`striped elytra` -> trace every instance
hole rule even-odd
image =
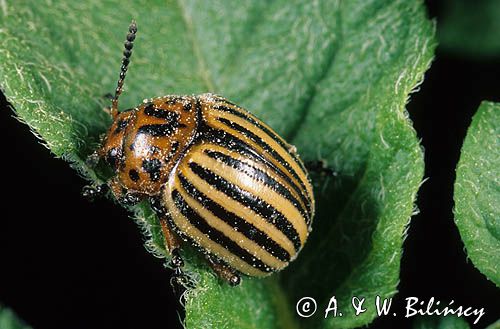
[[[208,95],[197,96],[201,119],[194,139],[178,162],[162,192],[162,200],[170,215],[169,222],[173,230],[205,251],[214,255],[241,273],[253,276],[262,276],[281,269],[294,259],[307,239],[314,210],[312,191],[305,169],[291,147],[267,126],[244,110],[222,99]]]
[[[148,198],[159,218],[167,249],[173,255],[172,264],[178,275],[183,264],[179,251],[181,240],[196,246],[205,256],[217,275],[233,284],[239,283],[239,274],[262,277],[282,269],[295,259],[307,240],[314,214],[314,196],[306,169],[296,153],[295,148],[287,143],[267,125],[245,110],[221,97],[210,94],[194,96],[167,96],[146,100],[136,108],[119,113],[117,105],[137,28],[133,22],[126,40],[122,71],[111,109],[113,122],[97,154],[98,158],[103,159],[114,169],[114,176],[106,183],[117,200],[129,204]]]

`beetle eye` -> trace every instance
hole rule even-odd
[[[121,153],[119,149],[118,151],[118,148],[111,148],[113,149],[109,150],[106,156],[106,161],[113,169],[117,169],[118,167],[120,157]]]

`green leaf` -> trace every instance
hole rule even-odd
[[[500,288],[500,226],[500,155],[498,151],[500,147],[500,104],[488,102],[483,102],[473,118],[463,145],[459,162],[456,171],[456,180],[454,188],[455,220],[469,257],[477,268]]]
[[[448,51],[457,53],[471,57],[495,57],[500,56],[500,38],[498,38],[498,32],[500,29],[500,1],[496,0],[466,1],[468,0],[448,0],[443,2],[443,13],[442,18],[438,23],[438,38],[440,47]]]
[[[197,284],[186,296],[186,328],[351,328],[370,323],[375,317],[374,296],[391,297],[397,292],[402,245],[414,207],[413,203],[423,175],[423,155],[405,109],[409,95],[421,81],[432,59],[435,46],[433,24],[427,19],[421,2],[397,0],[315,1],[160,1],[54,2],[51,6],[27,0],[4,5],[0,34],[0,72],[2,87],[20,117],[37,132],[56,155],[65,156],[77,162],[77,167],[92,178],[96,175],[82,164],[111,120],[101,110],[104,103],[100,96],[114,89],[124,34],[131,17],[137,18],[139,31],[121,105],[122,109],[133,107],[143,99],[168,94],[215,92],[250,110],[295,145],[304,160],[323,159],[340,174],[334,179],[313,175],[318,209],[310,238],[299,258],[286,270],[267,279],[245,278],[240,286],[233,288],[220,282],[192,250],[182,254],[188,258],[187,271]],[[164,255],[163,241],[156,218],[146,204],[136,209],[136,216],[150,238],[147,247],[155,253]],[[313,296],[318,302],[318,312],[312,318],[298,318],[294,304],[303,296]],[[331,295],[336,296],[344,316],[324,319],[324,309]],[[352,296],[365,297],[367,312],[355,317],[349,303]]]
[[[500,319],[495,322],[491,324],[487,327],[484,329],[500,329]]]
[[[468,323],[462,318],[454,316],[437,316],[425,317],[421,316],[415,320],[413,325],[413,329],[469,329],[470,327]]]
[[[30,329],[31,327],[23,323],[16,315],[13,311],[7,308],[0,305],[0,328],[3,329]]]

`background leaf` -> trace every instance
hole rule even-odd
[[[488,326],[486,329],[500,329],[500,320],[498,320]]]
[[[455,207],[454,212],[456,222],[469,257],[478,269],[500,288],[500,226],[500,155],[498,151],[500,147],[500,105],[495,103],[483,102],[473,118],[463,145],[459,162],[457,166],[454,194]]]
[[[439,23],[438,34],[438,38],[441,48],[448,51],[472,57],[494,57],[500,55],[500,40],[497,36],[500,29],[500,20],[498,20],[500,13],[500,2],[496,0],[469,1],[465,0],[448,0],[443,2],[443,17]]]
[[[15,315],[13,311],[1,305],[0,306],[0,328],[3,329],[30,329],[31,327],[25,324]]]
[[[280,275],[262,280],[246,278],[241,286],[233,288],[219,282],[198,257],[188,252],[190,274],[198,285],[186,295],[186,324],[188,328],[350,328],[371,322],[376,314],[372,302],[377,294],[387,298],[397,291],[402,244],[423,172],[422,152],[404,109],[408,96],[421,80],[432,58],[435,45],[433,25],[427,19],[421,2],[396,1],[335,1],[305,2],[296,0],[267,2],[136,1],[125,4],[121,2],[56,2],[49,6],[39,2],[19,1],[2,6],[0,37],[0,72],[2,88],[21,119],[31,126],[56,155],[70,158],[84,174],[96,178],[83,164],[83,159],[93,149],[110,121],[102,110],[102,95],[114,89],[124,35],[131,17],[138,19],[139,33],[121,105],[122,109],[135,106],[141,99],[168,94],[216,92],[247,108],[296,145],[304,160],[323,159],[341,174],[337,180],[314,177],[318,212],[310,240],[299,259]],[[138,220],[151,238],[147,245],[154,253],[164,253],[156,219],[145,205],[136,209]],[[301,319],[295,315],[295,303],[303,296],[313,296],[318,302],[318,312],[313,318]],[[344,316],[324,320],[322,311],[331,295],[336,295]],[[352,295],[367,298],[367,312],[355,318],[348,306]]]

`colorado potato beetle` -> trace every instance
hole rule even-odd
[[[118,100],[122,90],[137,31],[137,25],[132,21],[126,38],[120,75],[110,111],[113,122],[95,156],[97,161],[102,159],[113,169],[114,175],[106,184],[118,201],[129,205],[148,198],[159,219],[167,248],[172,256],[171,265],[179,271],[183,264],[179,251],[181,240],[191,243],[203,253],[218,276],[234,285],[240,283],[240,274],[261,277],[283,269],[295,258],[307,240],[314,214],[314,196],[306,168],[296,153],[295,148],[287,143],[267,125],[239,106],[221,97],[211,94],[184,96],[171,95],[146,100],[135,109],[118,112]],[[88,188],[87,194],[97,192]]]

